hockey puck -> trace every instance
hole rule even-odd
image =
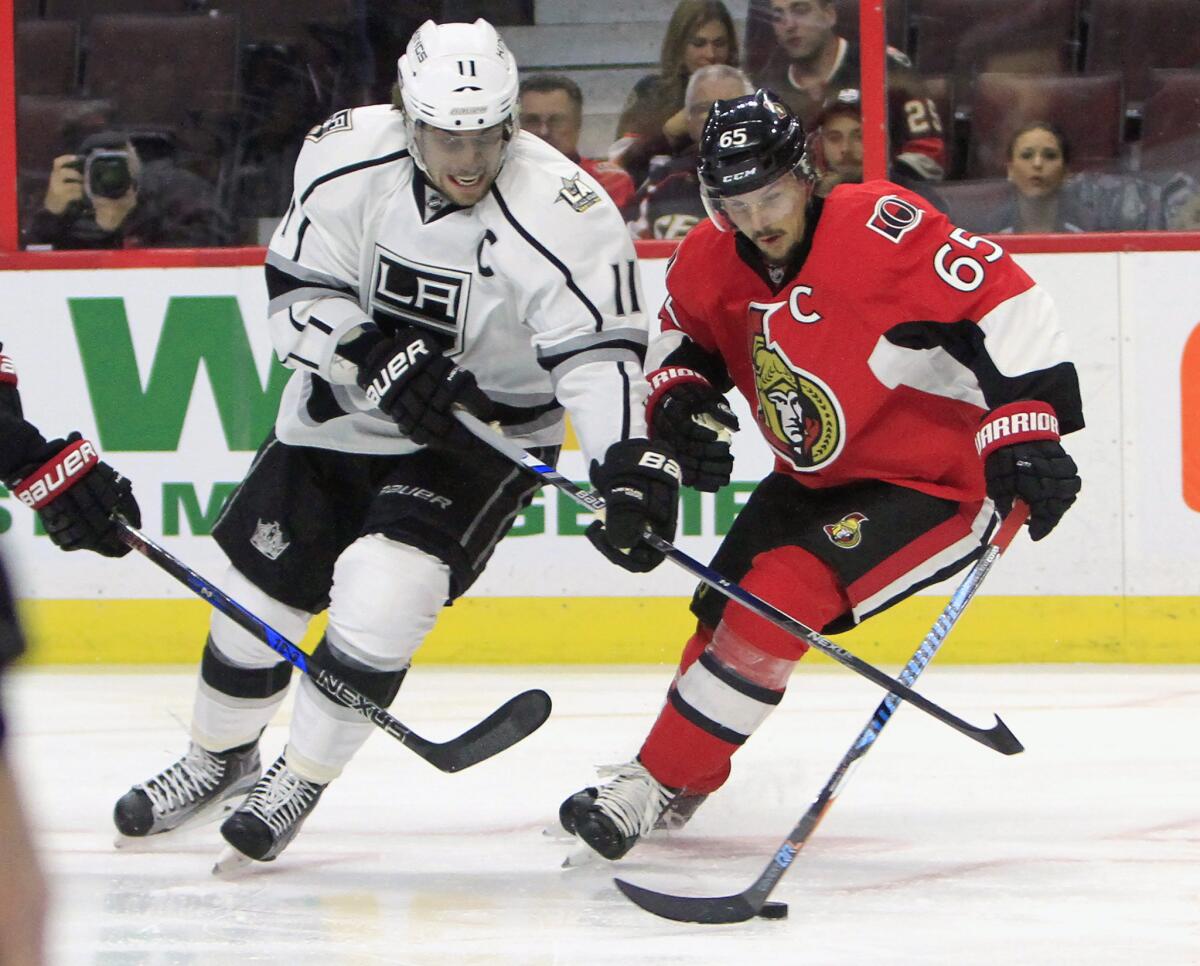
[[[766,919],[784,919],[788,917],[789,909],[788,904],[784,902],[772,901],[767,901],[759,912],[758,917]]]

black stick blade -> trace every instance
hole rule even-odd
[[[684,897],[670,895],[643,888],[616,877],[614,882],[623,894],[631,901],[644,910],[660,917],[676,921],[706,924],[739,923],[753,919],[761,910],[761,901],[757,906],[743,894],[720,897]]]
[[[997,714],[995,718],[997,724],[992,728],[982,733],[988,736],[987,744],[994,749],[1005,755],[1014,755],[1024,751],[1024,746]]]
[[[418,749],[412,735],[406,743],[442,771],[453,773],[475,765],[511,747],[537,730],[549,718],[552,708],[550,696],[544,690],[532,689],[515,696],[482,721],[454,739],[441,744],[420,740],[425,743]]]

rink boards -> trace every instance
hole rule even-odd
[[[1056,299],[1080,374],[1088,428],[1066,441],[1085,482],[1080,500],[1051,537],[1036,546],[1019,539],[945,652],[945,661],[1200,661],[1200,288],[1200,253],[1192,252],[1022,254],[1016,258]],[[111,462],[134,480],[147,533],[218,584],[225,563],[208,535],[219,507],[240,477],[271,422],[286,372],[273,363],[264,323],[265,289],[260,268],[248,267],[5,272],[4,350],[17,360],[27,413],[50,436],[77,429],[98,443]],[[646,576],[626,574],[606,564],[580,535],[588,520],[551,492],[524,513],[469,596],[447,611],[421,654],[421,661],[481,663],[673,661],[691,624],[686,607],[692,580],[669,564]],[[0,539],[15,568],[39,663],[156,663],[194,660],[204,639],[207,607],[136,555],[117,561],[56,551],[36,529],[32,515],[5,493],[0,498]],[[734,486],[718,495],[686,495],[679,546],[697,558],[707,559],[770,459],[762,440],[745,431],[736,438]],[[842,640],[869,660],[905,660],[950,593],[944,586],[872,621]],[[647,304],[661,302],[665,259],[641,262]],[[579,452],[568,448],[561,466],[575,480],[586,476]]]

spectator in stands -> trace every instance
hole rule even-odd
[[[1070,144],[1061,129],[1051,122],[1038,120],[1022,125],[1010,139],[1007,150],[1007,177],[1011,187],[1010,198],[984,230],[993,233],[1047,233],[1138,230],[1162,228],[1161,194],[1154,185],[1133,177],[1103,173],[1087,173],[1070,177]]]
[[[688,138],[681,150],[672,156],[653,158],[647,179],[638,190],[631,215],[630,228],[634,237],[646,239],[679,239],[706,216],[696,172],[698,142],[713,101],[739,97],[753,92],[754,88],[742,71],[727,65],[712,65],[697,69],[689,79],[684,101]]]
[[[813,156],[819,177],[816,190],[818,195],[825,196],[837,185],[843,183],[860,183],[863,178],[863,143],[860,101],[857,90],[850,89],[837,93],[828,103],[817,120]]]
[[[108,130],[85,139],[77,154],[60,156],[54,160],[42,208],[33,215],[25,234],[25,245],[67,249],[95,249],[161,247],[202,247],[228,245],[233,241],[227,219],[217,206],[212,188],[204,180],[164,158],[143,164],[127,135]]]
[[[1162,200],[1164,225],[1168,230],[1183,231],[1200,231],[1200,182],[1185,172],[1177,172],[1162,189]]]
[[[860,92],[850,87],[833,94],[819,116],[814,134],[812,155],[819,178],[816,189],[817,195],[824,196],[840,183],[860,183],[863,179],[864,150]],[[892,158],[887,175],[888,179],[916,193],[943,212],[949,210],[934,181],[926,180],[911,164],[907,155],[899,155]]]
[[[814,129],[825,103],[840,90],[860,88],[860,52],[836,32],[837,12],[834,0],[770,0],[775,46],[755,80],[758,86],[771,89],[802,121],[806,129]],[[943,176],[945,149],[941,119],[906,55],[889,46],[887,66],[891,149],[895,161],[902,163],[916,180],[940,180]]]
[[[607,160],[581,158],[578,148],[583,116],[583,95],[578,85],[570,77],[554,74],[529,75],[519,84],[520,120],[522,128],[541,138],[577,164],[600,184],[619,208],[625,209],[633,197],[635,186],[629,174],[621,167]]]
[[[1073,211],[1063,192],[1069,171],[1070,147],[1062,131],[1050,122],[1035,121],[1020,128],[1009,141],[1007,152],[1007,178],[1012,188],[1010,200],[998,215],[992,233],[1035,233],[1080,232],[1085,230],[1079,213]]]
[[[737,66],[739,59],[738,43],[734,24],[728,10],[720,0],[680,0],[668,24],[661,49],[659,74],[644,76],[633,88],[618,123],[617,140],[610,150],[610,158],[630,172],[636,184],[647,176],[650,159],[656,155],[677,153],[689,140],[683,102],[689,77],[699,68],[717,64]]]

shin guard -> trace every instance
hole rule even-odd
[[[700,631],[689,641],[675,682],[669,691],[667,701],[638,755],[641,761],[658,781],[696,793],[711,793],[729,777],[732,756],[781,701],[789,676],[808,645],[731,601],[711,640],[696,659],[691,656],[699,649]],[[742,586],[818,629],[848,609],[846,598],[832,571],[815,557],[796,547],[784,547],[758,556]]]

